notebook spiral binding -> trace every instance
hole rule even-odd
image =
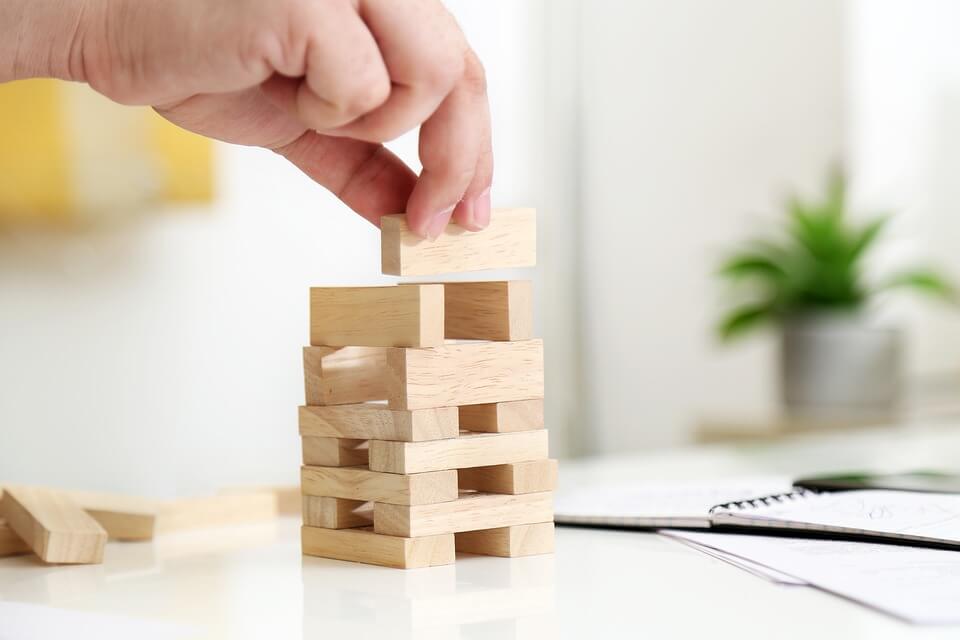
[[[752,499],[728,502],[713,506],[709,511],[712,516],[716,511],[723,510],[729,511],[736,510],[740,511],[757,508],[764,506],[772,506],[775,504],[804,499],[818,494],[819,492],[811,489],[803,488],[796,488],[789,492],[771,495]]]

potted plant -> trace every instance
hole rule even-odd
[[[899,328],[877,324],[870,312],[870,303],[882,293],[895,289],[910,289],[946,300],[954,300],[954,288],[936,271],[926,268],[909,268],[878,279],[866,278],[864,263],[889,219],[885,215],[858,225],[847,218],[845,180],[837,171],[828,180],[826,195],[818,201],[806,201],[794,196],[788,200],[786,225],[780,234],[749,241],[724,262],[718,274],[729,283],[736,302],[721,319],[718,330],[722,340],[732,341],[767,323],[779,326],[781,337],[781,397],[789,413],[811,417],[886,416],[892,414],[898,404],[902,361],[902,336]]]

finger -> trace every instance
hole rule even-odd
[[[402,212],[416,182],[416,175],[396,156],[380,144],[322,135],[312,131],[308,131],[291,143],[275,150],[299,168],[311,178],[332,192],[355,211],[375,225],[379,225],[379,218],[386,214]]]
[[[453,212],[452,220],[458,224],[470,230],[477,231],[484,229],[489,225],[491,210],[491,200],[490,196],[494,165],[493,160],[491,128],[489,106],[485,96],[482,102],[482,122],[479,126],[481,133],[481,142],[480,151],[473,177],[462,199]]]
[[[326,131],[346,124],[382,105],[389,98],[391,90],[389,74],[375,39],[349,2],[329,2],[310,6],[322,7],[324,14],[312,19],[309,13],[294,27],[294,32],[288,36],[288,49],[293,49],[294,53],[278,50],[269,61],[279,72],[263,83],[263,90],[269,99],[313,130]]]
[[[414,232],[424,237],[435,238],[443,231],[455,209],[473,182],[483,144],[483,127],[487,117],[485,80],[482,67],[473,55],[468,55],[464,76],[438,109],[421,127],[419,151],[423,169],[407,205],[408,223]]]
[[[414,128],[425,120],[435,111],[463,74],[466,43],[456,21],[437,0],[415,0],[401,3],[394,0],[363,0],[358,7],[360,15],[375,38],[389,74],[392,86],[389,97],[383,105],[328,133],[373,141],[390,140]]]

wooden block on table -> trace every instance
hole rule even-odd
[[[252,490],[247,492],[226,493],[217,495],[175,499],[162,501],[160,506],[156,529],[157,533],[165,533],[184,530],[220,527],[257,522],[276,519],[278,512],[278,501],[276,492],[271,490]]]
[[[412,442],[456,437],[459,433],[459,413],[457,407],[444,407],[415,410],[392,410],[381,404],[353,404],[347,405],[303,407],[299,408],[299,426],[301,436],[309,436],[408,441]]]
[[[161,504],[156,499],[119,494],[74,490],[57,490],[69,498],[97,521],[106,531],[110,539],[123,540],[150,540],[154,537]]]
[[[554,553],[554,522],[539,523],[457,533],[455,537],[456,550],[462,552],[503,557],[518,557]]]
[[[513,433],[464,433],[459,438],[411,443],[410,442],[370,441],[369,464],[371,470],[400,474],[412,474],[445,469],[458,469],[543,459],[548,457],[548,435],[546,429]]]
[[[458,495],[456,471],[450,470],[408,475],[404,475],[371,471],[363,467],[327,467],[305,466],[301,470],[301,487],[304,495],[327,496],[353,500],[414,505],[457,500]]]
[[[441,345],[444,341],[444,286],[439,284],[407,284],[398,286],[310,288],[310,344],[320,346],[391,346],[424,347]]]
[[[510,495],[475,493],[462,494],[458,500],[428,505],[400,505],[377,502],[374,506],[374,528],[376,532],[388,535],[410,537],[443,534],[553,521],[553,492],[541,492],[528,494]]]
[[[482,231],[472,232],[452,223],[435,241],[424,240],[408,229],[405,215],[387,215],[380,218],[382,270],[384,274],[403,276],[434,275],[468,271],[536,266],[536,210],[527,208],[494,209],[489,227]]]
[[[445,337],[449,339],[460,339],[506,341],[529,340],[533,335],[533,293],[532,282],[527,280],[518,281],[456,282],[444,283],[445,307]]]
[[[467,405],[459,406],[459,424],[461,429],[480,432],[511,432],[538,429],[544,428],[544,399],[532,399],[507,402]]]
[[[387,372],[386,347],[358,347],[305,347],[303,351],[304,361],[305,394],[307,405],[338,405],[383,400],[387,397]]]
[[[388,403],[391,409],[414,409],[542,398],[544,393],[543,342],[539,339],[511,342],[487,342],[452,344],[425,349],[391,348],[387,350],[387,363],[389,371],[387,382]]]
[[[328,529],[306,526],[301,529],[302,551],[306,555],[405,569],[420,568],[450,564],[455,561],[455,545],[454,536],[450,534],[414,538],[408,537],[404,538],[377,534],[370,529]]]
[[[368,461],[368,449],[366,440],[325,437],[303,436],[302,441],[302,456],[304,465],[329,466],[338,467],[366,465]]]
[[[30,552],[30,548],[22,538],[11,528],[7,524],[5,520],[0,519],[0,558],[9,556],[22,554]]]
[[[532,493],[555,490],[558,473],[558,464],[555,459],[541,460],[462,469],[458,470],[458,481],[460,490],[472,490],[489,493],[517,494]]]
[[[229,487],[221,489],[218,493],[228,495],[245,494],[263,492],[268,492],[273,494],[276,499],[277,511],[278,515],[300,515],[302,503],[300,489],[299,485],[289,485],[271,486],[249,486]]]
[[[304,495],[302,499],[303,524],[308,526],[337,529],[371,526],[373,517],[372,508],[372,503],[356,500],[352,500],[323,496],[314,496]]]
[[[9,525],[43,561],[50,563],[96,564],[102,563],[104,547],[107,540],[107,532],[89,515],[67,496],[56,491],[37,487],[12,487],[6,486],[0,503],[0,515]]]

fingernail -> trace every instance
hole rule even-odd
[[[448,223],[455,206],[455,204],[433,215],[427,229],[428,240],[434,240],[442,234]]]
[[[485,228],[489,225],[491,216],[491,206],[490,189],[488,186],[477,198],[474,204],[473,219],[476,225],[481,228]]]

